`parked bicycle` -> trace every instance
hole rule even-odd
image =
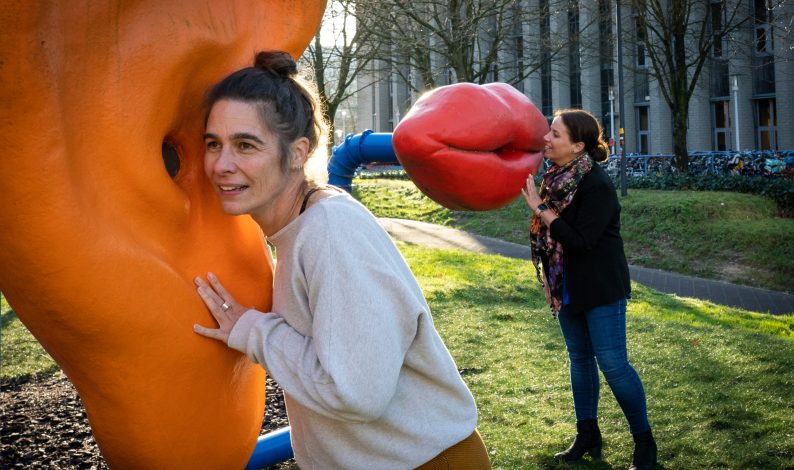
[[[689,175],[716,175],[766,176],[771,177],[794,178],[794,150],[778,151],[766,150],[762,151],[753,150],[738,151],[698,151],[689,153]],[[627,153],[626,158],[626,176],[660,176],[679,173],[675,163],[673,155],[667,154],[646,155],[633,153]],[[612,154],[605,164],[605,170],[611,177],[617,177],[620,173],[620,159],[618,155]]]

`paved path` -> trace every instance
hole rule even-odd
[[[659,291],[678,295],[684,297],[692,297],[710,301],[717,304],[735,307],[756,312],[766,312],[776,314],[794,314],[794,295],[719,281],[703,279],[659,270],[634,266],[630,266],[632,280]],[[530,260],[530,250],[528,246],[507,242],[493,238],[473,234],[450,228],[428,223],[400,219],[380,218],[380,222],[394,239],[411,243],[439,248],[455,248],[480,253],[497,254],[509,257]]]

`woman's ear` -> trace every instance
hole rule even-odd
[[[585,147],[585,146],[584,142],[577,142],[573,144],[573,153],[579,154],[580,153],[584,151]]]
[[[302,169],[308,158],[309,147],[310,145],[309,140],[305,137],[301,137],[293,141],[290,146],[291,158],[291,168],[294,170]]]

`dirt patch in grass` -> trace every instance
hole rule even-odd
[[[20,382],[0,381],[0,469],[50,468],[63,469],[108,469],[93,438],[82,403],[72,383],[60,371],[52,376]],[[283,393],[276,383],[268,378],[266,386],[266,418],[263,422],[262,433],[288,426],[283,399]],[[291,460],[272,469],[288,468],[295,461]]]

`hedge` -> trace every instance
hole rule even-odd
[[[780,217],[794,217],[794,180],[784,178],[759,176],[753,177],[734,175],[715,176],[711,175],[686,176],[671,174],[658,176],[627,177],[627,188],[642,189],[675,190],[724,191],[755,194],[770,198],[776,202]],[[614,180],[616,187],[619,187],[619,178],[615,176]]]
[[[667,174],[658,176],[627,176],[627,184],[629,188],[638,189],[679,190],[724,191],[755,194],[770,198],[775,201],[780,217],[794,217],[794,180],[777,177],[730,175],[717,176],[713,175],[693,175],[685,176],[674,174]],[[357,176],[362,179],[376,178],[395,179],[409,179],[403,170],[388,170],[384,171],[362,172]],[[619,177],[615,176],[613,180],[616,187],[619,187]]]

